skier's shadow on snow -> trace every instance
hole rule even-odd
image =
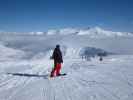
[[[47,79],[49,75],[48,74],[44,75],[33,74],[23,73],[8,73],[6,74],[15,76],[26,77],[34,77]]]

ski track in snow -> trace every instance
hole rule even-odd
[[[133,59],[127,59],[122,56],[123,57],[116,57],[117,61],[111,60],[113,58],[108,58],[102,62],[96,61],[83,61],[80,59],[67,60],[64,64],[63,67],[62,72],[66,72],[67,74],[68,75],[54,78],[49,78],[49,76],[47,76],[47,70],[49,73],[49,69],[44,68],[43,65],[41,67],[37,67],[33,66],[32,68],[25,70],[20,73],[26,73],[40,75],[44,75],[44,77],[24,76],[10,75],[5,73],[1,73],[0,76],[0,100],[132,100],[133,96],[133,76],[132,69]],[[118,61],[120,60],[121,62]]]

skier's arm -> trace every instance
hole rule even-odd
[[[62,52],[61,54],[61,61],[63,64]]]

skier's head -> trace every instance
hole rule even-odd
[[[60,48],[60,45],[58,44],[57,43],[56,48]]]

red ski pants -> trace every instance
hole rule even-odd
[[[56,75],[59,75],[60,73],[61,67],[61,63],[56,63],[53,69],[52,70],[51,74],[53,77],[56,71]]]

